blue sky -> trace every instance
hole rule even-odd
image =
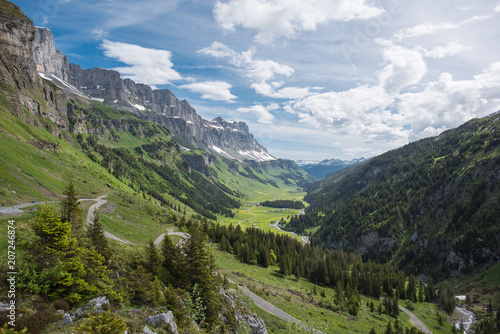
[[[83,68],[99,67],[117,70],[134,81],[172,90],[178,98],[188,100],[205,119],[219,117],[247,122],[256,138],[276,157],[294,159],[310,159],[371,157],[413,141],[438,134],[447,129],[453,128],[472,118],[485,116],[500,109],[500,1],[426,0],[417,1],[387,0],[142,0],[14,0],[37,25],[49,28],[54,34],[56,47]]]

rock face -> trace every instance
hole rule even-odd
[[[49,85],[43,82],[37,74],[36,65],[34,61],[33,44],[36,38],[36,29],[31,20],[25,16],[18,6],[4,0],[0,0],[0,90],[9,100],[8,106],[12,114],[20,118],[23,122],[40,127],[42,126],[36,116],[49,117],[59,128],[52,128],[46,125],[46,129],[55,134],[68,129],[68,122],[66,112],[66,100],[64,94],[55,90]],[[30,113],[24,113],[26,109]]]
[[[142,119],[156,123],[166,127],[174,134],[194,146],[230,159],[240,160],[267,161],[275,160],[263,146],[259,144],[250,132],[248,127],[244,122],[226,121],[219,117],[211,121],[203,119],[185,100],[181,101],[168,89],[159,89],[153,90],[150,86],[137,83],[129,79],[122,79],[119,72],[99,68],[95,68],[83,70],[78,64],[68,64],[68,59],[59,51],[55,51],[52,32],[45,28],[36,28],[36,33],[32,33],[33,47],[33,56],[37,71],[46,78],[67,92],[91,99],[98,100],[116,108],[133,112]]]
[[[172,333],[176,334],[178,333],[177,328],[177,326],[172,311],[168,311],[167,313],[163,313],[148,317],[146,321],[146,323],[154,327],[157,327],[163,324],[164,325],[170,325],[170,326]]]
[[[256,313],[251,315],[249,314],[237,314],[237,319],[240,321],[247,323],[250,328],[250,332],[248,333],[255,334],[268,334],[267,328],[263,320],[257,317]]]
[[[45,73],[49,73],[69,83],[69,64],[67,56],[64,56],[60,50],[55,50],[52,33],[48,28],[36,27],[35,37],[33,41],[33,54],[37,72]]]

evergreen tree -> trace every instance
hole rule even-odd
[[[192,224],[189,229],[190,237],[186,242],[183,249],[186,259],[186,273],[189,278],[190,288],[196,285],[202,297],[204,306],[206,307],[206,322],[210,325],[217,322],[220,309],[220,305],[216,291],[213,272],[215,269],[215,264],[213,258],[208,252],[205,245],[205,236],[201,228],[196,224]]]
[[[146,245],[146,261],[145,266],[151,274],[152,274],[156,277],[159,275],[160,271],[161,262],[161,258],[157,248],[152,239],[150,239],[150,240],[147,247]]]
[[[409,281],[406,294],[408,299],[409,299],[413,302],[416,302],[417,299],[416,294],[416,281],[414,276],[412,274],[409,279]]]
[[[369,332],[368,334],[376,334],[376,332],[374,328],[372,327]]]
[[[67,188],[63,192],[64,197],[62,201],[61,200],[62,208],[61,217],[62,221],[69,221],[71,224],[71,234],[74,236],[79,236],[81,233],[83,228],[82,209],[81,209],[78,201],[76,189],[75,188],[73,182],[70,182]]]
[[[392,326],[390,320],[388,323],[385,331],[384,334],[393,334],[393,331]]]
[[[109,248],[108,241],[104,234],[104,230],[100,218],[100,212],[96,212],[94,211],[92,219],[93,223],[89,226],[88,225],[87,236],[90,240],[96,251],[103,256],[108,261],[111,257],[111,252]]]
[[[435,290],[432,278],[430,278],[429,282],[426,288],[425,299],[426,302],[430,303],[434,301],[436,297],[435,294]]]
[[[171,283],[173,279],[178,277],[177,264],[177,253],[176,248],[169,236],[165,235],[161,245],[162,264],[161,265],[161,277],[162,281],[166,284]]]

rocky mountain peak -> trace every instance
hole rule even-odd
[[[164,126],[177,136],[182,138],[193,146],[221,155],[229,159],[263,161],[275,160],[262,145],[257,142],[244,122],[228,121],[218,117],[211,121],[203,119],[187,101],[180,101],[169,89],[153,89],[148,85],[137,83],[130,79],[122,79],[119,72],[100,68],[83,69],[78,65],[69,63],[67,58],[61,52],[55,50],[52,33],[47,28],[36,28],[36,32],[33,42],[33,56],[35,60],[36,70],[45,78],[53,82],[67,92],[86,98],[103,102],[115,108],[131,111],[142,119],[154,122]]]

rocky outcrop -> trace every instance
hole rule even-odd
[[[148,317],[146,321],[147,324],[153,326],[153,327],[164,326],[169,326],[172,333],[176,334],[178,333],[177,328],[177,326],[172,311],[168,311],[167,313],[163,313]]]
[[[238,313],[236,316],[237,320],[241,322],[245,323],[249,326],[251,334],[268,334],[267,328],[263,320],[259,318],[256,314],[242,314]]]
[[[0,93],[6,96],[9,102],[7,106],[12,114],[20,118],[23,122],[40,127],[44,127],[52,133],[57,135],[62,130],[68,130],[68,122],[66,112],[66,98],[61,91],[41,80],[37,73],[33,50],[33,43],[36,38],[36,29],[31,20],[25,16],[18,6],[4,0],[0,0]],[[50,118],[52,122],[56,124],[57,128],[47,123],[42,124],[37,118],[38,116]]]
[[[60,50],[56,50],[54,46],[54,41],[52,32],[49,29],[41,27],[36,27],[35,36],[33,43],[33,53],[37,73],[49,73],[67,82],[70,82],[69,69],[69,64],[67,56],[64,56]]]

